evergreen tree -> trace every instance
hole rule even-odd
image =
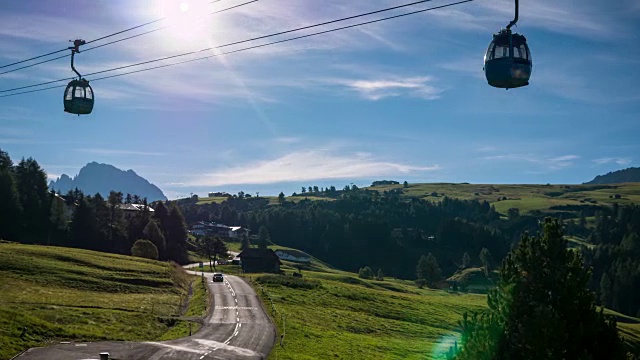
[[[49,231],[47,244],[64,245],[66,240],[68,223],[65,206],[66,208],[65,201],[55,193],[53,191],[50,193],[51,199],[50,203],[51,203],[49,219],[49,223],[50,227]]]
[[[469,267],[471,260],[469,255],[466,251],[463,255],[462,260],[462,268],[465,269]]]
[[[438,263],[436,258],[433,254],[429,253],[427,257],[427,269],[425,280],[426,278],[428,285],[432,286],[441,279],[441,270]]]
[[[47,240],[49,216],[50,199],[45,172],[33,158],[22,159],[14,168],[17,190],[19,196],[24,227],[22,241],[30,243],[43,243]]]
[[[158,250],[154,244],[151,241],[143,239],[138,239],[133,245],[131,249],[131,255],[133,256],[156,260],[158,259]]]
[[[259,230],[258,239],[258,248],[263,249],[267,249],[268,246],[271,241],[269,230],[264,226],[261,226]]]
[[[179,207],[172,203],[171,203],[168,216],[164,225],[164,230],[166,242],[166,258],[172,260],[182,264],[188,262],[187,249],[186,245],[188,233],[185,221]]]
[[[77,202],[70,226],[70,246],[73,247],[88,249],[93,250],[98,250],[90,240],[97,236],[97,224],[95,210],[89,200],[89,197],[84,197],[76,201]]]
[[[420,287],[425,286],[428,270],[427,256],[421,255],[421,256],[416,267],[416,279],[417,277],[416,284]]]
[[[243,234],[241,240],[240,250],[243,251],[249,248],[250,248],[250,241],[249,237],[245,234]]]
[[[384,279],[384,274],[381,268],[378,271],[376,278],[376,280],[381,281],[385,280]]]
[[[492,256],[487,248],[482,248],[480,253],[479,256],[483,269],[483,271],[486,277],[489,277],[493,260]]]
[[[15,242],[20,237],[21,227],[22,209],[13,172],[13,164],[8,154],[0,149],[0,239],[14,240]]]
[[[488,294],[488,309],[481,313],[464,314],[461,324],[462,332],[462,351],[455,357],[459,360],[546,359],[625,359],[622,343],[618,336],[615,320],[605,318],[602,311],[597,312],[593,294],[586,288],[591,273],[584,269],[580,256],[574,251],[567,249],[560,222],[548,220],[544,223],[544,235],[533,237],[525,234],[517,248],[510,253],[502,264],[498,286]]]
[[[286,200],[285,199],[285,194],[283,192],[279,192],[281,193],[278,196],[278,202],[279,204],[283,204]]]
[[[160,229],[157,224],[155,220],[149,220],[143,231],[144,238],[149,240],[156,246],[158,253],[158,259],[165,259],[166,244],[166,240]]]
[[[373,279],[374,275],[373,271],[372,270],[369,266],[365,266],[359,270],[359,278],[366,279]]]

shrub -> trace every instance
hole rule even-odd
[[[359,277],[363,279],[372,279],[374,278],[374,274],[372,270],[369,266],[365,266],[359,270]]]

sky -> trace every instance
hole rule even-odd
[[[32,156],[53,180],[62,174],[73,176],[88,162],[108,163],[124,170],[131,169],[162,189],[170,199],[213,191],[259,193],[263,195],[300,192],[301,186],[366,186],[375,180],[434,182],[573,184],[591,180],[594,176],[640,164],[640,3],[636,0],[522,0],[516,32],[526,36],[534,60],[530,86],[506,91],[488,86],[482,70],[483,55],[493,35],[513,18],[514,2],[505,0],[480,0],[336,32],[225,55],[221,52],[449,3],[445,0],[435,1],[339,23],[104,74],[108,75],[215,54],[209,59],[93,82],[100,75],[88,76],[97,100],[92,114],[80,117],[63,112],[64,80],[57,89],[0,98],[0,149],[7,151],[15,162]],[[25,0],[0,2],[0,66],[68,47],[68,40],[80,38],[88,41],[158,19],[163,20],[84,47],[164,27],[152,33],[76,55],[76,69],[85,74],[221,45],[412,2],[408,0],[259,0],[218,14],[209,14],[249,0],[146,0]],[[74,76],[67,58],[0,75],[0,96],[13,93],[1,91]],[[0,73],[17,67],[0,68]]]

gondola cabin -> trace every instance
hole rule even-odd
[[[489,85],[494,87],[507,89],[520,87],[528,85],[532,70],[532,61],[531,54],[524,36],[516,33],[512,33],[510,29],[505,29],[494,35],[485,55],[484,62],[484,67],[485,75]]]
[[[67,86],[64,95],[64,111],[73,114],[81,115],[90,114],[92,111],[94,103],[94,96],[93,91],[88,81],[84,79],[72,80]]]

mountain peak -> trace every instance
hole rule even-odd
[[[112,165],[94,162],[86,164],[73,179],[64,173],[56,181],[51,181],[49,187],[54,190],[64,193],[77,188],[89,195],[100,193],[103,197],[107,197],[111,191],[119,191],[125,194],[137,195],[144,198],[145,196],[149,201],[162,200],[168,200],[159,188],[140,176],[130,169],[126,171],[119,169]]]

